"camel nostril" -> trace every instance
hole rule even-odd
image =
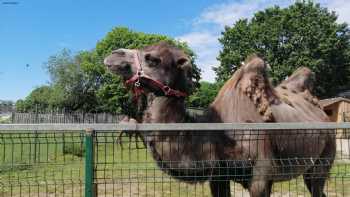
[[[122,62],[122,63],[116,66],[118,70],[124,71],[128,71],[131,70],[131,67],[129,63]]]

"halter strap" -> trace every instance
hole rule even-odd
[[[149,76],[144,74],[143,70],[142,69],[142,65],[140,62],[139,55],[138,51],[136,51],[134,56],[134,60],[136,67],[137,73],[129,79],[125,81],[126,86],[127,85],[131,85],[133,86],[133,90],[135,97],[137,97],[144,93],[144,90],[142,86],[141,79],[147,80],[149,84],[158,88],[163,92],[165,96],[181,97],[185,97],[188,96],[187,93],[177,90],[173,89],[157,80],[156,80]]]

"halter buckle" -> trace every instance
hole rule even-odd
[[[168,94],[169,96],[169,94],[171,90],[169,86],[164,86],[163,90],[167,96]]]
[[[134,84],[135,87],[140,87],[141,85],[139,78],[138,79]]]

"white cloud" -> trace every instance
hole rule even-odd
[[[345,22],[349,24],[350,24],[350,1],[348,0],[332,0],[334,1],[329,1],[321,2],[322,5],[324,5],[330,9],[328,10],[336,11],[336,13],[338,16],[338,22]]]
[[[225,26],[231,26],[238,20],[242,18],[251,18],[255,12],[276,5],[284,8],[294,2],[294,0],[281,0],[277,1],[269,0],[248,0],[246,1],[242,1],[228,2],[219,4],[215,4],[203,10],[203,11],[198,17],[193,20],[191,31],[183,35],[177,37],[177,39],[187,42],[192,49],[194,50],[198,57],[196,61],[197,65],[202,69],[202,79],[208,81],[215,81],[215,74],[211,67],[219,65],[219,63],[216,59],[221,48],[218,39]],[[331,10],[336,11],[339,17],[338,22],[346,22],[350,24],[350,0],[336,0],[330,1],[324,0],[320,0],[321,5],[327,7]]]
[[[253,12],[258,9],[258,3],[240,3],[236,2],[238,3],[227,3],[215,5],[206,9],[200,16],[199,18],[195,20],[195,24],[197,25],[205,23],[211,23],[216,24],[222,27],[226,26],[227,25],[232,25],[233,23],[241,18],[245,18],[250,17]]]
[[[217,40],[217,38],[209,32],[191,32],[189,33],[184,35],[177,38],[188,43],[192,45],[192,46],[201,47],[203,43],[215,43]]]
[[[213,66],[217,66],[219,64],[216,58],[218,54],[219,50],[218,35],[217,35],[212,32],[206,31],[202,31],[204,32],[191,32],[177,38],[181,41],[184,41],[188,43],[190,47],[194,50],[197,55],[197,57],[196,64],[201,67],[202,73],[202,78],[207,81],[214,81],[215,79],[215,74],[212,69]]]
[[[220,50],[220,46],[218,39],[225,26],[234,24],[238,20],[242,18],[250,18],[257,11],[266,7],[271,6],[274,4],[272,0],[259,0],[257,1],[233,2],[212,5],[204,10],[198,17],[193,20],[192,31],[178,37],[176,39],[187,42],[197,55],[197,64],[202,70],[202,79],[208,81],[215,81],[215,74],[212,67],[220,65],[216,58],[218,55]],[[279,1],[279,5],[284,5],[291,0],[283,0]]]

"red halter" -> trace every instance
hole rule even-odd
[[[187,97],[187,93],[177,90],[175,90],[157,80],[154,79],[149,76],[145,75],[142,69],[142,66],[139,60],[139,54],[136,50],[135,56],[134,54],[135,63],[137,70],[136,74],[131,77],[130,79],[126,80],[125,84],[128,85],[133,85],[133,91],[134,95],[136,98],[140,96],[144,91],[140,80],[142,79],[146,79],[149,83],[149,85],[154,86],[158,88],[163,92],[165,96],[183,97]]]

